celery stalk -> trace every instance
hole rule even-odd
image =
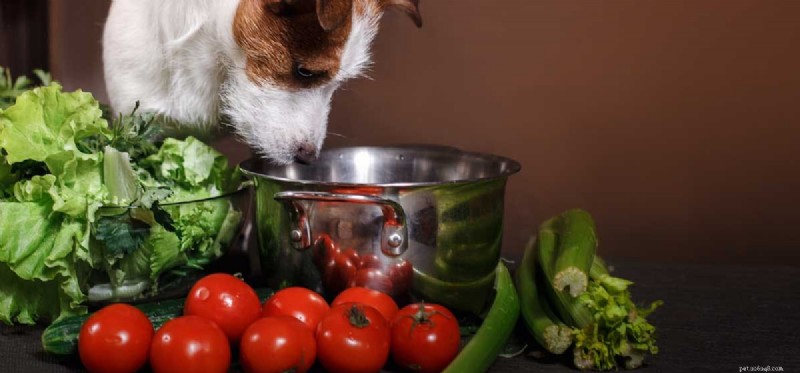
[[[520,298],[522,315],[528,329],[540,345],[552,354],[561,354],[573,344],[572,329],[564,324],[555,316],[543,294],[539,290],[542,284],[537,284],[535,273],[535,242],[532,238],[525,249],[522,260],[515,275],[516,282]]]
[[[561,234],[557,248],[557,252],[554,264],[554,274],[552,278],[552,284],[557,291],[568,292],[572,297],[576,297],[585,292],[589,281],[589,272],[592,265],[597,245],[594,223],[589,213],[580,209],[573,209],[565,212],[559,216],[559,230]]]
[[[580,304],[578,299],[564,292],[556,290],[552,283],[554,271],[554,265],[556,257],[556,248],[561,237],[551,227],[556,226],[557,220],[551,219],[543,224],[538,233],[537,242],[536,261],[539,266],[541,277],[541,288],[548,298],[553,309],[558,317],[568,325],[582,328],[592,324],[594,320],[590,311]]]
[[[647,354],[656,354],[658,350],[655,338],[655,327],[647,321],[646,317],[661,305],[661,301],[652,302],[648,307],[639,308],[633,303],[629,289],[633,282],[612,276],[602,259],[595,255],[597,241],[594,232],[594,225],[587,213],[579,210],[571,210],[541,224],[536,241],[536,279],[541,279],[537,289],[546,295],[552,308],[564,323],[573,328],[573,363],[580,369],[608,370],[617,368],[621,365],[629,369],[641,366]],[[577,278],[571,273],[557,275],[574,266],[586,279]],[[575,297],[573,291],[582,287],[583,291]]]

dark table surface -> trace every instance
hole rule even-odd
[[[658,328],[660,354],[649,359],[642,372],[679,372],[702,371],[729,372],[754,371],[780,371],[791,372],[800,370],[800,267],[755,267],[666,264],[619,261],[609,260],[616,270],[615,275],[636,281],[633,290],[634,300],[643,303],[658,299],[664,300],[666,304],[649,318]],[[39,339],[43,327],[16,327],[0,326],[0,373],[17,372],[82,372],[78,360],[58,360],[42,352]],[[499,359],[492,368],[491,372],[541,372],[576,371],[559,360],[536,358],[531,353],[513,358]]]

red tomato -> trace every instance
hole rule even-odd
[[[90,373],[117,372],[122,373],[138,371],[147,361],[148,352],[154,332],[152,324],[144,313],[135,307],[125,304],[112,304],[91,315],[82,326],[79,335],[78,344],[79,354],[83,364]]]
[[[323,283],[326,289],[334,293],[338,292],[346,288],[347,286],[356,275],[357,269],[355,265],[350,259],[350,258],[340,253],[335,253],[332,258],[327,258],[321,270],[322,274]]]
[[[203,317],[216,323],[223,331],[231,342],[237,342],[246,328],[260,316],[261,310],[261,305],[257,295],[253,289],[243,281],[229,274],[218,273],[206,276],[197,281],[191,289],[184,306],[184,315],[195,315]]]
[[[362,256],[358,271],[354,279],[350,282],[350,286],[362,286],[369,287],[384,292],[393,296],[400,296],[407,292],[411,285],[413,274],[413,268],[410,262],[402,259],[396,260],[390,260],[383,258],[376,254],[367,254]]]
[[[383,267],[382,261],[378,255],[374,254],[368,254],[361,257],[361,260],[359,268],[361,269],[370,268],[377,268],[379,269]]]
[[[334,373],[344,372],[351,373],[372,373],[380,371],[387,360],[390,346],[390,330],[388,324],[379,311],[372,307],[361,304],[349,303],[336,306],[321,320],[316,333],[318,360],[327,371]]]
[[[379,311],[388,324],[390,323],[397,311],[397,305],[391,297],[379,291],[362,287],[353,287],[347,289],[335,297],[331,303],[331,307],[335,307],[342,304],[349,303],[361,303],[374,308]]]
[[[350,262],[352,264],[357,268],[358,268],[361,262],[361,258],[357,251],[353,248],[349,248],[341,252],[341,256],[342,255],[347,258]]]
[[[321,270],[324,265],[327,258],[331,258],[338,250],[329,234],[324,233],[319,235],[314,244],[313,253],[313,261]]]
[[[388,294],[392,294],[393,288],[392,280],[380,269],[374,268],[364,268],[358,270],[350,283],[350,287],[364,287],[376,290]]]
[[[230,364],[231,354],[228,339],[225,334],[214,322],[198,316],[183,316],[169,321],[160,328],[153,339],[150,351],[150,363],[152,370],[156,373],[182,373],[186,372],[201,373],[217,373],[227,372]]]
[[[389,266],[388,275],[394,287],[394,294],[398,295],[407,292],[411,286],[413,278],[413,267],[410,262],[402,259],[393,263]]]
[[[409,305],[398,311],[392,323],[391,336],[392,357],[395,363],[404,368],[418,372],[428,373],[440,372],[449,364],[458,353],[460,338],[460,332],[456,317],[447,309],[440,305],[420,303]]]
[[[335,293],[345,289],[354,278],[361,262],[360,256],[352,247],[345,250],[340,250],[328,234],[323,234],[319,235],[315,242],[313,250],[313,260],[321,274],[323,284],[328,291]]]
[[[271,297],[264,303],[261,315],[262,317],[279,316],[290,316],[299,320],[309,327],[311,331],[315,331],[317,325],[322,318],[330,309],[328,303],[317,293],[311,290],[300,287],[291,287],[280,290]]]
[[[249,326],[243,335],[240,346],[240,359],[245,372],[250,373],[276,373],[291,372],[304,373],[313,365],[316,355],[316,342],[312,330],[308,329],[304,323],[290,316],[278,316],[261,318]]]

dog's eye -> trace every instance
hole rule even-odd
[[[315,75],[312,71],[300,66],[299,65],[296,69],[296,74],[300,77],[306,78],[310,78],[314,76]]]
[[[295,74],[298,79],[311,79],[321,77],[327,73],[324,71],[317,71],[311,70],[307,68],[302,65],[297,65],[294,70]]]

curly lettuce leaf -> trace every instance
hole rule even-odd
[[[17,183],[13,186],[13,195],[17,202],[40,202],[44,205],[49,206],[52,204],[52,195],[57,193],[54,191],[56,180],[56,176],[47,174],[49,175],[35,176],[29,180],[24,180]]]
[[[81,306],[73,306],[73,300],[62,288],[57,282],[49,281],[30,281],[22,280],[5,265],[0,265],[0,322],[7,324],[16,324],[14,323],[33,325],[41,318],[52,320],[62,317],[86,313],[86,308]]]
[[[85,298],[80,286],[79,268],[83,267],[77,262],[74,252],[75,243],[80,240],[82,235],[82,225],[61,214],[52,214],[52,208],[41,194],[37,194],[42,198],[37,202],[0,202],[0,321],[8,323],[17,322],[25,324],[33,324],[38,317],[53,319],[68,315],[85,313],[86,309],[82,304]],[[32,193],[40,193],[37,189]]]
[[[237,189],[242,178],[237,168],[229,168],[225,157],[197,139],[167,139],[160,148],[153,140],[158,133],[153,117],[139,114],[122,117],[111,130],[98,104],[89,93],[78,92],[66,93],[56,84],[19,93],[13,105],[0,111],[0,320],[9,323],[31,323],[41,317],[54,319],[65,315],[85,312],[84,302],[95,294],[127,295],[158,283],[160,276],[204,267],[219,256],[234,237],[242,216],[227,199],[172,205],[166,203],[211,197]],[[105,205],[130,207],[100,209]],[[157,292],[157,284],[145,291]]]
[[[108,127],[97,102],[90,93],[81,92],[63,93],[60,85],[54,83],[48,86],[36,88],[20,95],[13,106],[0,113],[1,130],[0,135],[0,148],[5,149],[7,162],[11,164],[27,160],[45,161],[48,157],[64,151],[77,151],[76,140],[100,134],[109,135]]]
[[[151,169],[156,179],[168,185],[178,187],[171,200],[177,201],[214,196],[235,188],[241,179],[238,175],[238,168],[229,168],[227,158],[223,155],[194,137],[189,137],[183,141],[172,138],[166,139],[157,153],[150,156],[142,162],[142,166]]]
[[[219,257],[222,253],[221,240],[217,240],[219,235],[228,234],[225,230],[232,230],[229,220],[234,220],[237,225],[241,218],[240,213],[234,209],[229,200],[223,199],[218,199],[203,202],[189,203],[164,207],[174,220],[178,235],[181,239],[181,249],[194,251],[208,257]]]
[[[105,198],[106,188],[103,177],[103,167],[104,161],[102,153],[94,154],[87,154],[76,151],[64,151],[49,155],[45,161],[48,168],[53,175],[57,176],[60,185],[74,190],[86,195],[97,195],[98,199]]]
[[[180,240],[175,233],[165,230],[163,227],[155,226],[151,230],[146,246],[151,253],[149,264],[150,276],[153,281],[162,273],[170,269],[181,266],[186,264],[188,259],[185,253],[180,250]]]
[[[3,155],[0,177],[4,198],[0,211],[0,293],[4,296],[0,306],[0,320],[7,322],[33,323],[38,316],[53,319],[66,315],[86,312],[83,303],[86,297],[81,288],[88,279],[88,271],[99,259],[90,250],[90,227],[94,212],[103,202],[105,191],[102,181],[102,154],[87,154],[76,150],[75,141],[88,136],[107,135],[107,122],[101,118],[98,104],[90,94],[81,92],[63,93],[60,86],[54,84],[21,93],[14,105],[0,113],[0,146]]]

